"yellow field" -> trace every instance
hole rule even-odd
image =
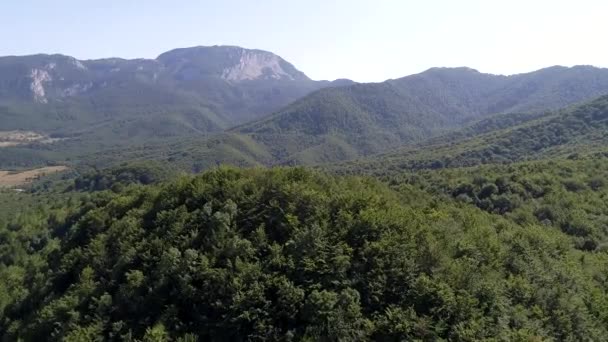
[[[63,171],[69,169],[65,166],[54,166],[50,167],[45,167],[31,170],[23,171],[0,171],[0,187],[14,187],[30,183],[31,182],[42,176],[54,173]]]

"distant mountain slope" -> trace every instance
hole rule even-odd
[[[89,155],[81,159],[85,164],[110,165],[123,160],[140,160],[151,159],[170,162],[173,166],[186,170],[199,171],[223,163],[242,166],[291,164],[310,165],[329,164],[321,167],[344,173],[359,173],[388,174],[410,169],[470,166],[487,163],[499,163],[530,159],[537,159],[549,156],[567,156],[573,153],[601,152],[608,149],[608,121],[601,118],[608,114],[608,95],[585,104],[558,111],[538,113],[512,113],[496,115],[475,121],[463,128],[395,150],[361,159],[361,151],[346,142],[344,135],[331,134],[317,135],[302,133],[286,134],[264,133],[247,134],[230,132],[207,138],[188,138],[169,143],[162,142],[126,149],[115,149]],[[353,160],[342,163],[335,162]]]
[[[153,136],[176,135],[219,131],[230,126],[260,117],[279,108],[312,91],[333,84],[326,81],[313,81],[289,63],[273,53],[230,46],[215,46],[178,49],[164,53],[154,60],[126,60],[117,58],[85,61],[62,55],[40,55],[0,58],[0,130],[37,130],[52,134],[67,135],[96,133],[105,130],[105,138],[112,139],[131,135],[134,128],[144,135]]]
[[[491,116],[475,121],[460,129],[388,152],[361,159],[362,153],[356,146],[348,143],[344,134],[315,135],[303,133],[284,134],[268,132],[247,134],[235,132],[229,132],[207,137],[188,137],[177,140],[161,140],[149,141],[138,146],[100,149],[82,142],[75,146],[69,141],[56,143],[62,152],[38,145],[34,151],[19,148],[9,149],[0,149],[0,159],[5,167],[40,165],[42,161],[55,161],[58,153],[66,153],[73,162],[105,166],[125,160],[157,160],[171,163],[175,167],[185,170],[198,171],[224,163],[242,166],[273,165],[306,165],[333,164],[325,167],[341,172],[384,174],[412,169],[469,166],[488,163],[500,163],[531,159],[608,151],[608,96],[558,111],[537,113],[510,113]],[[83,148],[90,153],[82,154]],[[352,160],[344,163],[336,162]]]
[[[386,152],[406,145],[405,150],[419,153],[421,141],[434,151],[444,144],[460,144],[462,140],[524,123],[545,115],[549,111],[608,93],[608,69],[583,66],[569,68],[553,67],[526,74],[503,76],[484,74],[468,68],[433,68],[419,74],[380,83],[354,84],[350,81],[320,82],[312,81],[278,56],[266,52],[232,47],[177,49],[163,54],[156,60],[105,60],[81,62],[64,56],[43,56],[53,60],[52,65],[42,64],[38,56],[25,57],[20,61],[25,67],[0,75],[0,130],[25,129],[44,132],[53,137],[69,136],[70,140],[61,143],[0,149],[0,167],[22,167],[43,164],[67,158],[95,163],[119,161],[125,158],[168,160],[186,169],[199,170],[224,162],[240,165],[312,164],[333,163]],[[309,95],[300,98],[272,114],[219,133],[234,123],[261,116],[287,101],[310,91]],[[23,74],[40,64],[48,69],[48,76],[55,81],[68,74],[80,86],[47,80],[44,73]],[[14,63],[14,57],[0,59],[0,67]],[[45,92],[40,91],[34,78],[39,80]],[[26,75],[16,82],[16,74]]]
[[[447,130],[464,126],[468,122],[494,114],[516,112],[543,112],[593,98],[608,93],[608,69],[581,66],[571,68],[553,67],[526,74],[503,76],[483,74],[469,68],[434,68],[419,74],[375,84],[358,84],[345,87],[324,89],[315,92],[282,109],[270,117],[235,128],[235,132],[257,135],[277,134],[286,135],[303,134],[321,137],[331,135],[350,146],[362,155],[380,152],[407,143],[413,143],[439,134]]]
[[[608,96],[603,96],[587,103],[551,113],[529,120],[525,116],[519,118],[519,124],[500,128],[500,118],[492,118],[499,128],[495,130],[489,128],[485,134],[470,134],[470,127],[457,134],[453,134],[430,140],[424,143],[366,159],[350,162],[335,166],[336,170],[347,172],[369,172],[377,174],[384,174],[405,170],[427,168],[434,169],[448,167],[470,166],[491,163],[504,163],[517,161],[538,159],[556,156],[576,158],[576,154],[587,154],[595,152],[603,152],[608,150]],[[479,127],[489,127],[487,122],[482,121],[473,125]],[[508,118],[505,114],[501,119]]]

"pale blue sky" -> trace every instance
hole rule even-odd
[[[36,53],[62,53],[84,59],[115,56],[129,58],[154,58],[160,53],[173,48],[200,45],[235,45],[272,51],[283,57],[314,79],[350,78],[359,81],[379,81],[419,72],[434,66],[468,66],[484,72],[507,74],[526,72],[547,66],[585,64],[608,67],[608,19],[608,0],[581,0],[575,1],[553,0],[442,0],[219,0],[213,1],[167,0],[4,0],[0,6],[0,55],[20,55]]]

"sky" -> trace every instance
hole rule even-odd
[[[313,79],[349,78],[361,82],[375,82],[421,72],[431,67],[448,67],[467,66],[483,72],[498,74],[511,74],[527,72],[554,65],[572,66],[581,64],[608,67],[608,1],[604,0],[367,0],[139,0],[3,0],[0,7],[0,55],[22,55],[38,53],[61,53],[81,59],[112,57],[135,58],[154,58],[161,53],[174,48],[204,45],[234,45],[271,51],[281,56]]]

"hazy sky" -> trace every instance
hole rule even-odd
[[[379,81],[419,72],[434,66],[468,66],[484,72],[507,74],[531,71],[545,66],[587,64],[608,67],[608,0],[499,0],[268,0],[218,0],[212,1],[168,0],[4,0],[0,6],[0,55],[19,55],[37,53],[61,53],[85,59],[115,56],[129,58],[143,57],[152,58],[169,49],[199,45],[236,45],[267,50],[277,53],[314,79],[350,78],[359,81]]]

